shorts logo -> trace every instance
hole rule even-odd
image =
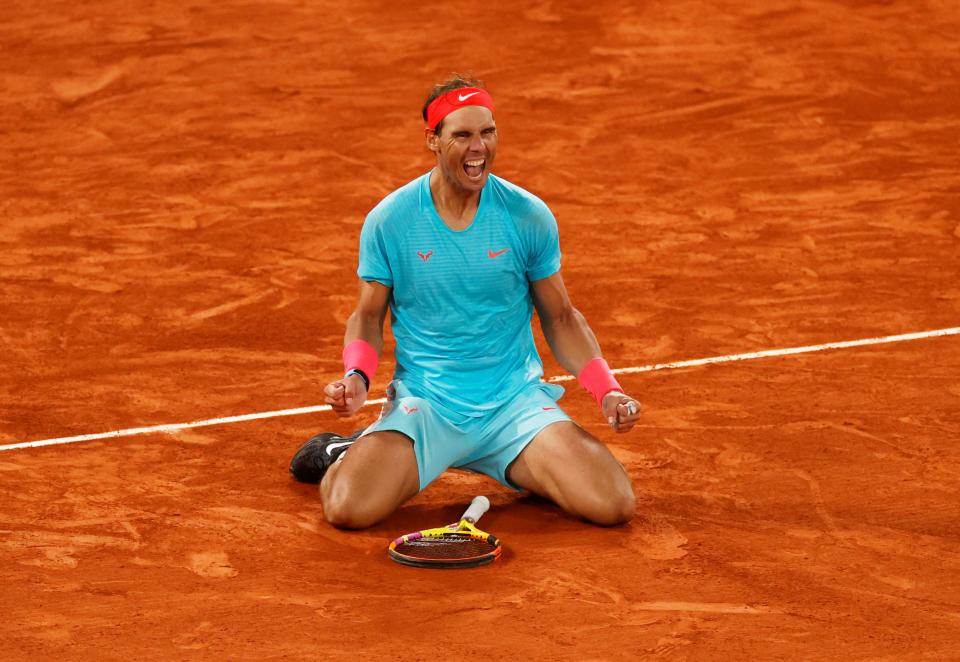
[[[404,404],[402,406],[406,414],[408,415],[418,411],[418,407],[408,407],[408,406]]]
[[[488,257],[492,259],[500,256],[507,252],[510,249],[506,248],[495,252],[490,250],[488,250]]]
[[[556,410],[556,407],[543,407],[541,408],[545,411]]]
[[[433,252],[431,249],[429,252],[425,254],[420,251],[417,252],[417,255],[425,262],[427,262],[430,258],[432,256]]]

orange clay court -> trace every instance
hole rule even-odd
[[[11,0],[0,11],[0,352],[0,657],[5,660],[396,659],[468,658],[550,660],[957,659],[960,655],[960,110],[960,6],[953,0],[858,1],[505,2],[425,4],[324,1],[219,2]],[[544,198],[559,220],[565,282],[615,370],[723,356],[722,362],[620,373],[621,384],[644,402],[645,418],[628,436],[611,432],[588,394],[568,380],[564,408],[612,449],[634,480],[639,505],[632,523],[606,530],[576,521],[545,501],[515,494],[482,476],[452,470],[382,524],[361,532],[340,532],[324,522],[315,487],[291,480],[286,465],[304,439],[323,429],[347,432],[376,418],[376,404],[347,422],[321,410],[123,436],[102,433],[317,406],[325,382],[340,375],[343,326],[354,302],[358,233],[365,214],[382,196],[432,167],[418,112],[428,89],[453,71],[473,71],[497,98],[500,147],[495,172]],[[504,540],[505,554],[493,565],[462,571],[419,570],[390,562],[385,546],[400,533],[453,521],[477,493],[494,503],[480,525]],[[393,364],[390,336],[371,398],[381,398]],[[914,333],[910,338],[834,348],[830,343]],[[740,354],[803,346],[801,353],[732,360]],[[537,330],[548,378],[564,378]],[[87,442],[23,445],[90,434]]]

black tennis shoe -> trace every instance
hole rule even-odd
[[[359,437],[363,430],[361,429],[346,437],[328,432],[317,434],[306,442],[297,452],[292,459],[289,470],[296,480],[307,483],[319,483],[326,471]]]

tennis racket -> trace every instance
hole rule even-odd
[[[428,568],[461,568],[481,566],[492,562],[500,556],[502,549],[500,541],[494,536],[478,529],[475,524],[490,507],[489,500],[484,496],[476,496],[464,513],[459,522],[443,527],[422,530],[404,535],[391,542],[388,549],[389,557],[399,563],[410,566]]]

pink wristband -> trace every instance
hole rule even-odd
[[[608,365],[602,357],[595,357],[585,365],[577,376],[579,383],[594,396],[598,404],[602,406],[602,401],[605,395],[612,391],[622,391],[621,387],[610,370]]]
[[[358,339],[351,342],[344,347],[342,355],[345,373],[352,369],[358,369],[362,371],[372,383],[377,368],[378,360],[378,355],[376,350],[371,344],[362,339]]]

